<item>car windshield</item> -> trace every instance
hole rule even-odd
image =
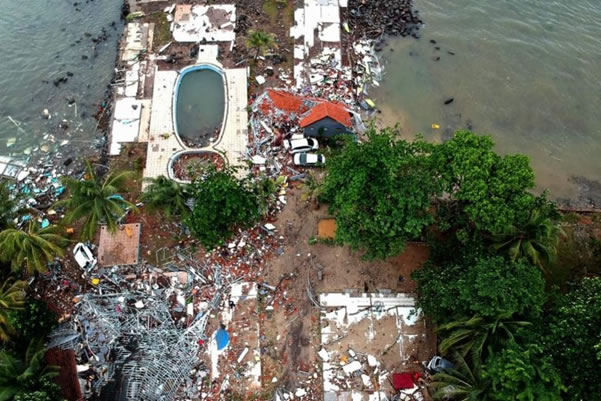
[[[291,143],[291,147],[294,148],[304,147],[309,145],[307,140],[305,139],[300,139],[298,140],[292,140]]]
[[[310,154],[306,155],[306,161],[309,163],[317,163],[318,161],[318,155],[314,154]]]

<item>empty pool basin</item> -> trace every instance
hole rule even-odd
[[[221,69],[208,63],[184,68],[181,72],[175,85],[173,114],[175,132],[187,147],[204,147],[217,140],[221,133],[223,124],[226,105],[224,77]]]
[[[187,151],[181,152],[172,157],[169,164],[169,173],[171,177],[179,181],[188,182],[192,181],[197,177],[200,170],[210,164],[220,170],[225,166],[225,160],[222,155],[217,152],[201,150],[191,150]]]

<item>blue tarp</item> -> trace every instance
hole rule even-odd
[[[229,342],[229,335],[226,330],[225,330],[221,328],[217,331],[216,335],[217,349],[220,350],[224,349],[228,344]]]

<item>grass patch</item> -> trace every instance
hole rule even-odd
[[[157,50],[169,42],[171,39],[170,23],[167,19],[166,14],[162,12],[158,12],[153,14],[152,15],[152,19],[155,25],[154,28],[153,49]]]
[[[284,21],[287,26],[292,26],[294,21],[295,6],[295,2],[294,1],[290,1],[287,5],[284,15]]]
[[[264,12],[269,18],[272,24],[275,24],[277,21],[279,5],[277,0],[267,0],[263,2],[263,6],[262,7]]]

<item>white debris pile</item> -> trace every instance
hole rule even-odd
[[[150,110],[144,110],[149,102],[138,99],[144,96],[143,94],[147,72],[151,67],[151,61],[144,56],[152,46],[152,32],[155,24],[143,23],[135,21],[127,24],[125,37],[121,45],[121,62],[123,69],[117,70],[117,76],[113,84],[115,91],[116,98],[110,135],[109,154],[114,156],[120,153],[122,143],[138,142],[141,132],[147,129],[143,122],[143,112],[146,116]]]
[[[304,0],[303,7],[295,10],[295,24],[290,31],[290,36],[295,39],[294,56],[294,77],[297,89],[304,94],[320,97],[333,101],[343,102],[349,105],[354,105],[354,91],[352,85],[352,70],[348,62],[343,64],[341,36],[341,26],[340,7],[346,7],[346,2],[340,2],[336,0]]]
[[[352,399],[363,400],[371,400],[374,395],[388,397],[380,399],[391,399],[395,392],[390,383],[389,377],[398,369],[409,370],[420,369],[422,364],[417,364],[416,343],[425,339],[426,334],[425,323],[419,312],[415,310],[415,299],[407,294],[389,294],[371,293],[354,295],[349,293],[320,294],[319,303],[322,308],[321,315],[321,348],[317,354],[322,362],[324,399],[336,400],[345,394],[354,394]]]
[[[340,355],[336,352],[327,360],[322,358],[323,364],[324,392],[340,393],[347,391],[363,389],[372,391],[379,388],[386,383],[389,372],[381,368],[380,363],[374,355],[356,352],[352,349],[348,349],[344,355]],[[328,352],[322,348],[321,353]]]
[[[215,42],[222,41],[231,42],[235,41],[236,34],[234,29],[236,20],[236,8],[234,4],[198,5],[178,4],[175,9],[174,21],[172,25],[173,38],[179,42]]]
[[[372,110],[376,104],[372,100],[367,97],[370,86],[379,86],[382,79],[383,69],[375,50],[375,41],[371,40],[361,40],[354,43],[352,47],[355,63],[353,70],[354,80],[357,91],[357,98],[362,108],[366,110]]]

